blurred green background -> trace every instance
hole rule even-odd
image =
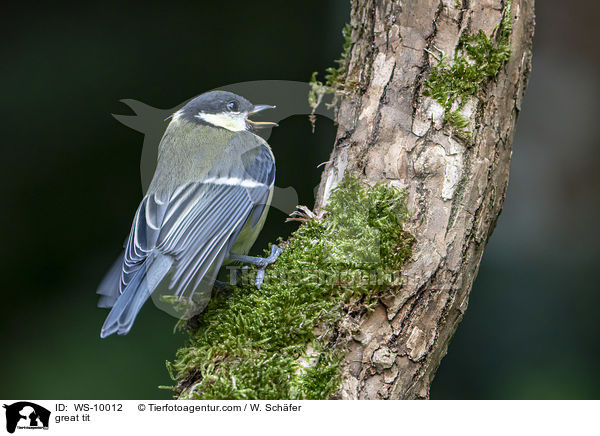
[[[156,388],[171,383],[164,364],[184,341],[184,335],[172,333],[175,320],[147,303],[129,336],[99,340],[99,330],[107,312],[96,308],[95,288],[120,249],[142,194],[138,173],[143,136],[115,121],[110,114],[129,114],[120,99],[129,97],[159,108],[170,108],[206,90],[236,82],[271,79],[307,81],[313,71],[324,71],[339,55],[342,42],[340,31],[348,16],[348,1],[306,0],[302,2],[115,2],[36,5],[5,2],[1,11],[0,66],[2,136],[0,238],[2,358],[0,362],[0,398],[61,399],[170,399],[170,392]],[[566,13],[563,1],[539,1],[533,70],[515,138],[511,179],[504,211],[484,256],[465,317],[432,386],[431,398],[600,398],[599,296],[597,280],[600,177],[599,80],[600,65],[594,21],[600,9],[597,3],[573,2]],[[326,160],[336,131],[329,121],[321,120],[314,135],[305,116],[285,119],[269,138],[278,161],[278,186],[294,186],[302,204],[312,205],[312,190],[320,179],[316,164]],[[294,229],[281,212],[273,211],[254,251]]]

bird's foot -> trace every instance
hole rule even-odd
[[[265,272],[266,267],[276,261],[283,251],[284,250],[275,245],[272,245],[271,253],[268,257],[264,258],[244,255],[232,254],[230,255],[230,259],[244,263],[248,263],[257,266],[257,273],[255,282],[255,286],[260,289],[261,286],[264,280]]]

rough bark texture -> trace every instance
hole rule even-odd
[[[317,212],[346,171],[358,171],[369,183],[382,181],[407,190],[414,215],[408,229],[416,238],[413,259],[403,270],[402,290],[361,320],[360,334],[347,343],[347,354],[343,367],[342,399],[379,399],[428,398],[431,382],[467,306],[469,294],[487,241],[493,230],[502,207],[508,181],[513,133],[530,69],[531,49],[534,26],[534,0],[512,1],[511,57],[495,78],[485,85],[481,95],[466,107],[472,126],[472,137],[466,141],[454,135],[431,99],[422,97],[422,89],[435,58],[430,54],[439,49],[448,55],[453,54],[462,34],[483,30],[488,36],[500,25],[504,2],[499,0],[453,0],[433,1],[354,0],[351,13],[352,41],[347,77],[359,82],[354,92],[342,102],[338,115],[339,128],[332,157],[324,172],[316,205]]]

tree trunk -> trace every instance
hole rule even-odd
[[[360,320],[360,333],[349,341],[344,363],[341,399],[402,399],[427,398],[432,380],[466,308],[470,291],[486,244],[493,230],[502,207],[508,181],[513,133],[530,69],[534,16],[533,0],[516,0],[510,5],[500,0],[411,0],[353,0],[351,15],[351,46],[346,62],[345,84],[352,83],[353,89],[342,101],[337,118],[339,126],[332,156],[324,171],[316,205],[317,212],[324,206],[331,191],[347,171],[359,172],[369,184],[381,181],[407,191],[409,209],[415,213],[406,229],[416,237],[412,260],[403,267],[403,287],[395,296],[386,299]],[[470,132],[466,133],[450,121],[443,106],[424,94],[432,68],[440,62],[451,63],[464,38],[481,30],[497,44],[505,13],[511,21],[510,56],[494,75],[489,75],[472,98],[464,97],[459,109],[469,123]]]
[[[259,291],[254,286],[239,286],[212,300],[210,308],[190,325],[191,339],[168,367],[177,384],[175,394],[180,398],[324,398],[375,399],[428,398],[431,381],[467,306],[469,294],[486,244],[498,218],[506,192],[510,164],[512,137],[529,73],[534,22],[533,0],[449,0],[435,1],[353,0],[347,45],[338,69],[330,69],[326,85],[312,81],[310,100],[313,105],[322,100],[324,90],[342,96],[337,118],[339,126],[332,156],[323,173],[314,213],[304,209],[312,220],[293,234],[280,258],[266,272],[271,281]],[[388,221],[384,253],[403,254],[399,245],[414,239],[410,260],[401,267],[402,282],[390,281],[392,289],[376,302],[375,311],[348,310],[339,325],[314,328],[336,317],[346,295],[344,288],[326,281],[320,284],[322,266],[330,274],[336,257],[323,255],[349,242],[340,228],[353,236],[369,223]],[[358,176],[368,184],[380,183],[405,190],[411,218],[405,223],[406,208],[389,209],[389,203],[404,197],[381,187],[370,192],[386,191],[392,196],[379,201],[376,215],[360,213],[358,205],[350,212],[346,204],[362,194],[343,189],[330,196],[347,172]],[[390,229],[390,222],[402,219],[402,236]],[[330,198],[334,199],[328,215],[321,213]],[[388,215],[378,215],[386,204]],[[341,263],[349,268],[357,262]],[[346,195],[340,207],[339,195]],[[371,247],[361,240],[355,244]]]

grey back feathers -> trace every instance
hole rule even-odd
[[[176,117],[169,125],[160,144],[157,168],[147,193],[137,209],[123,255],[117,260],[99,287],[99,307],[112,307],[100,334],[105,337],[113,333],[126,334],[130,329],[141,307],[154,292],[170,294],[180,301],[195,302],[195,312],[203,310],[209,299],[216,275],[223,262],[227,260],[231,248],[245,226],[251,226],[254,240],[260,230],[257,225],[266,212],[275,177],[275,167],[273,155],[267,143],[259,137],[248,131],[235,132],[198,123],[186,117]],[[217,95],[207,101],[230,101],[230,96]]]

